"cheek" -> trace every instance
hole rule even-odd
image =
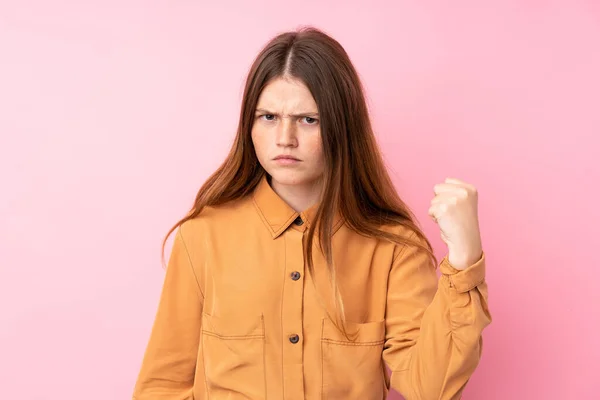
[[[322,137],[318,136],[314,138],[308,143],[309,145],[309,151],[314,155],[315,159],[315,161],[319,162],[323,162],[323,150],[321,138]]]
[[[253,129],[252,132],[251,136],[254,147],[256,152],[259,157],[266,151],[265,144],[265,140],[263,132],[257,129]]]

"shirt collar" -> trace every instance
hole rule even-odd
[[[310,225],[314,221],[317,209],[319,205],[318,203],[301,212],[297,212],[282,199],[272,188],[269,184],[266,173],[261,179],[254,191],[253,196],[253,201],[255,206],[265,225],[269,230],[274,240],[290,226],[293,224],[293,228],[304,232]],[[341,216],[338,209],[334,217],[333,228],[333,234],[341,226],[342,222]],[[292,223],[300,216],[304,224],[298,226]]]

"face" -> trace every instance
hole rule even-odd
[[[309,90],[301,81],[291,78],[277,78],[270,82],[263,90],[259,98],[252,129],[252,139],[259,162],[277,184],[290,186],[299,185],[305,186],[317,183],[323,175],[324,163],[320,127],[320,121],[316,103]]]

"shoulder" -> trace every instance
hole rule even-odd
[[[403,238],[408,239],[416,235],[416,232],[411,228],[405,225],[399,224],[392,225],[384,225],[380,226],[380,229],[385,232],[393,234],[399,236]]]
[[[397,244],[397,249],[404,247],[402,244],[425,244],[426,240],[420,236],[416,229],[408,225],[398,224],[392,225],[384,225],[380,227],[381,231],[391,234],[397,237],[403,243]]]
[[[201,211],[199,215],[186,221],[182,224],[180,229],[183,236],[192,238],[204,233],[209,232],[218,227],[229,226],[234,223],[239,224],[240,218],[243,219],[250,215],[254,210],[251,195],[246,197],[217,206],[207,206]]]
[[[422,231],[406,225],[398,224],[393,225],[386,225],[381,227],[382,231],[395,235],[399,242],[394,245],[394,259],[396,259],[400,254],[417,250],[422,250],[429,247],[428,239]]]
[[[244,198],[224,205],[205,207],[199,215],[182,223],[176,233],[184,245],[192,262],[193,265],[203,265],[202,262],[211,252],[213,242],[220,239],[227,238],[235,221],[239,224],[240,219],[246,218],[248,206],[248,199]]]

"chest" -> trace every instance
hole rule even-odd
[[[229,230],[227,235],[212,234],[207,237],[207,252],[204,270],[206,286],[205,291],[205,309],[221,314],[237,314],[244,312],[256,314],[281,312],[285,304],[294,304],[308,311],[326,307],[333,307],[333,287],[331,283],[331,273],[316,238],[313,244],[313,275],[309,273],[305,250],[307,243],[307,232],[289,228],[275,239],[263,229],[251,229]],[[356,321],[372,318],[373,310],[381,310],[381,305],[385,303],[388,276],[392,258],[392,247],[341,228],[331,239],[336,280],[344,305],[347,317]]]

